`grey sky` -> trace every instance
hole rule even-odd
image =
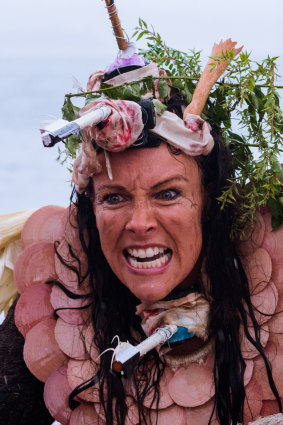
[[[69,175],[55,160],[58,149],[49,150],[42,147],[38,127],[43,115],[48,114],[59,117],[65,93],[72,90],[72,75],[76,76],[84,87],[90,73],[99,68],[105,68],[116,56],[117,50],[104,4],[101,0],[1,0],[0,7],[1,24],[0,31],[0,56],[1,60],[0,75],[0,141],[1,145],[0,166],[0,213],[4,213],[29,208],[35,208],[48,204],[67,205],[70,191]],[[283,74],[283,39],[282,26],[283,4],[280,0],[239,0],[235,2],[220,0],[200,0],[196,1],[174,0],[116,0],[120,18],[129,36],[131,35],[139,16],[155,27],[169,45],[184,50],[195,48],[202,51],[203,62],[208,57],[213,42],[230,37],[246,47],[255,59],[263,59],[267,54],[280,56],[279,71]]]

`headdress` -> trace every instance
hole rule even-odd
[[[67,94],[62,110],[64,119],[70,121],[76,119],[80,114],[79,109],[72,102],[77,96],[85,98],[86,106],[81,113],[87,109],[92,102],[103,102],[107,99],[139,102],[145,98],[150,98],[155,106],[157,124],[156,129],[160,127],[159,122],[166,122],[165,118],[168,114],[167,108],[170,103],[170,90],[177,91],[189,104],[185,114],[201,115],[201,120],[208,121],[219,128],[225,141],[232,153],[236,175],[223,190],[219,200],[222,209],[228,204],[235,204],[235,216],[231,237],[240,237],[253,221],[254,223],[256,207],[268,204],[272,211],[272,220],[273,228],[277,228],[283,220],[281,189],[283,173],[277,157],[281,150],[283,122],[282,113],[280,109],[278,89],[283,87],[276,85],[276,58],[268,58],[261,63],[253,62],[245,51],[234,57],[240,51],[231,40],[214,45],[210,58],[203,72],[200,71],[200,53],[195,51],[185,53],[168,47],[156,32],[141,19],[134,35],[138,38],[144,37],[148,38],[148,49],[140,51],[138,56],[132,43],[125,43],[117,58],[105,71],[96,71],[90,76],[87,86],[87,91],[74,94]],[[83,192],[88,182],[89,176],[98,171],[99,165],[95,160],[96,154],[89,145],[88,149],[77,135],[66,138],[65,149],[60,148],[60,161],[74,162],[81,145],[81,154],[77,162],[74,177],[78,190]],[[208,138],[209,125],[202,121],[205,135],[196,130],[199,118],[187,115],[181,129],[187,128],[197,140],[192,155],[201,153],[200,145],[208,143],[204,155],[212,146],[212,140]],[[146,129],[148,133],[153,134],[154,129]],[[169,134],[162,133],[161,136],[166,138]],[[86,165],[96,163],[97,167]],[[222,79],[213,85],[222,75]]]

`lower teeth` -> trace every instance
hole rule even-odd
[[[147,269],[156,267],[160,267],[170,260],[168,255],[165,255],[160,258],[152,261],[146,262],[139,262],[131,257],[128,258],[129,263],[134,267],[139,268]]]

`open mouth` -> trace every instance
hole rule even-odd
[[[124,250],[124,254],[127,260],[130,265],[136,268],[145,269],[155,268],[161,267],[167,264],[170,260],[172,256],[172,251],[170,248],[158,247],[152,247],[145,249],[133,249],[129,248]]]

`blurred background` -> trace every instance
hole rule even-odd
[[[104,2],[100,0],[10,0],[0,2],[1,25],[0,30],[0,56],[1,60],[0,75],[0,148],[0,214],[26,209],[37,208],[47,204],[68,205],[71,189],[69,172],[55,160],[58,154],[57,147],[49,149],[43,148],[38,128],[40,122],[48,116],[60,118],[65,93],[72,91],[72,76],[76,77],[85,89],[88,77],[93,71],[104,68],[115,59],[118,51]],[[153,26],[170,46],[186,51],[190,49],[202,50],[202,59],[205,64],[214,41],[231,37],[245,47],[255,60],[261,60],[268,56],[282,56],[278,61],[280,74],[283,73],[283,48],[282,25],[283,3],[278,0],[256,0],[229,2],[222,0],[199,0],[194,2],[186,0],[115,0],[121,22],[130,38],[140,17]],[[144,47],[145,41],[139,40],[138,47]]]

